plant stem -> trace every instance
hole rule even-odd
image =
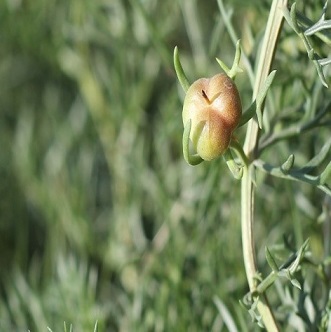
[[[254,187],[251,175],[254,167],[251,163],[248,167],[245,167],[241,184],[241,210],[242,236],[243,254],[247,279],[251,293],[255,290],[256,286],[255,278],[258,272],[255,255],[253,231],[254,213]],[[273,0],[270,11],[264,39],[259,59],[256,77],[253,94],[253,100],[255,100],[270,71],[271,66],[278,37],[283,21],[283,9],[287,4],[287,0]],[[244,148],[244,150],[249,159],[250,164],[255,157],[254,155],[257,150],[257,141],[259,128],[256,119],[251,119],[248,125]],[[267,331],[279,331],[279,329],[265,295],[259,297],[257,307]]]

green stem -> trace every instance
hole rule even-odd
[[[258,272],[255,255],[253,231],[254,217],[254,188],[252,176],[253,165],[245,167],[241,184],[241,193],[242,205],[241,209],[242,237],[243,253],[247,279],[251,293],[256,289],[255,278]],[[273,0],[270,12],[259,60],[253,94],[253,100],[255,100],[262,86],[269,74],[279,33],[281,29],[283,19],[282,8],[286,8],[287,0]],[[257,308],[260,314],[267,331],[279,331],[278,327],[265,294],[260,296],[257,304]],[[248,156],[249,160],[253,160],[257,145],[257,141],[259,128],[256,119],[251,119],[248,125],[244,148],[245,154]]]
[[[271,175],[275,177],[283,178],[288,180],[304,182],[315,186],[321,190],[328,195],[331,196],[331,188],[325,183],[331,171],[331,161],[324,170],[321,175],[317,176],[313,176],[308,174],[306,174],[299,170],[290,170],[286,172],[280,167],[275,167],[262,161],[258,159],[254,161],[254,166],[258,168],[262,171]]]
[[[307,36],[304,33],[299,25],[297,21],[296,3],[294,2],[291,8],[290,13],[285,7],[284,10],[284,16],[290,25],[301,39],[303,42],[307,52],[309,58],[313,63],[314,64],[321,81],[323,85],[328,89],[328,85],[325,79],[323,71],[317,55],[314,50],[310,41]]]

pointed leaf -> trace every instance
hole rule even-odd
[[[295,158],[293,154],[291,154],[288,158],[281,166],[281,170],[286,174],[288,173],[293,166]]]
[[[322,185],[325,184],[329,177],[331,173],[331,162],[329,162],[329,163],[322,173],[321,172],[320,178],[320,182]]]
[[[243,167],[241,167],[235,162],[232,154],[230,150],[231,149],[227,149],[223,155],[223,157],[225,160],[227,164],[227,165],[235,179],[241,179],[243,175]]]
[[[216,60],[225,73],[229,76],[230,69],[223,61],[218,58],[216,58]]]
[[[174,50],[174,65],[177,76],[180,83],[184,91],[187,92],[187,91],[190,86],[190,84],[185,74],[182,66],[180,61],[178,47],[176,46]]]
[[[215,296],[213,300],[223,321],[229,332],[238,332],[238,329],[232,316],[230,312],[223,302],[217,297]]]
[[[323,146],[319,153],[307,163],[304,167],[300,169],[301,172],[308,173],[321,164],[326,158],[330,150],[331,146],[331,137]]]
[[[241,117],[240,121],[238,125],[238,127],[240,127],[247,123],[256,113],[256,101],[254,101],[249,107],[248,109],[244,111]]]
[[[292,285],[301,290],[301,286],[298,280],[296,279],[291,279],[290,281]]]
[[[262,128],[262,107],[266,97],[268,91],[274,79],[276,73],[276,69],[269,74],[264,83],[261,90],[259,92],[256,99],[256,111],[259,127]]]
[[[331,62],[331,58],[325,58],[317,60],[319,64],[319,65],[324,66],[329,65]]]
[[[269,247],[265,247],[265,253],[267,261],[269,265],[273,271],[278,272],[279,270],[279,269],[276,263],[274,258],[268,248]]]
[[[297,270],[303,258],[308,247],[309,241],[309,239],[308,238],[300,248],[297,253],[297,256],[294,262],[290,265],[288,269],[291,274],[294,274]]]

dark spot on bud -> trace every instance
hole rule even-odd
[[[202,92],[202,95],[207,102],[208,104],[212,104],[211,103],[205,91],[204,90],[200,91]]]

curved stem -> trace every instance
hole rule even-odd
[[[241,185],[242,205],[241,216],[243,253],[247,278],[249,286],[251,292],[254,292],[256,287],[255,282],[258,269],[256,263],[253,232],[254,214],[254,188],[252,176],[253,165],[245,167]],[[283,19],[283,8],[287,5],[287,0],[273,0],[270,12],[259,60],[255,84],[253,94],[253,100],[255,100],[260,90],[270,71],[279,32],[280,32]],[[267,331],[279,331],[279,329],[265,295],[261,295],[258,300],[257,307]],[[252,119],[249,123],[244,147],[245,155],[247,155],[249,160],[253,160],[257,145],[257,141],[259,128],[256,120]]]
[[[253,224],[254,205],[253,182],[251,178],[252,165],[244,168],[243,176],[241,182],[241,195],[242,199],[241,204],[241,216],[242,238],[243,255],[246,273],[250,291],[252,294],[256,289],[256,277],[258,273],[255,254]],[[273,314],[268,302],[268,300],[265,294],[260,294],[257,304],[257,308],[260,315],[268,332],[278,332],[279,330]]]
[[[254,278],[257,272],[254,243],[253,232],[253,221],[251,217],[253,214],[253,210],[254,206],[253,201],[253,188],[251,185],[252,181],[249,172],[250,167],[245,167],[243,176],[241,184],[241,216],[242,238],[243,254],[246,273],[249,286],[251,292],[253,292],[255,288]]]

